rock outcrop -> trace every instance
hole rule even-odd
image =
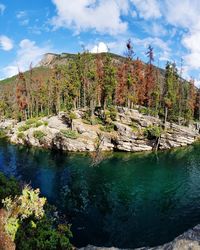
[[[94,151],[98,148],[104,151],[112,151],[112,150],[133,152],[146,151],[152,151],[157,145],[159,149],[167,149],[175,147],[179,147],[189,145],[199,138],[199,130],[193,125],[189,127],[182,126],[172,123],[166,123],[166,129],[162,132],[158,142],[157,138],[148,138],[144,132],[150,127],[163,127],[162,121],[158,118],[141,114],[136,110],[119,107],[115,119],[112,123],[114,127],[113,131],[105,132],[107,130],[101,129],[101,124],[91,125],[84,121],[84,110],[78,110],[74,112],[75,119],[71,120],[67,114],[62,112],[58,116],[54,116],[42,118],[35,123],[28,126],[26,122],[22,122],[18,123],[13,120],[7,120],[0,122],[0,129],[7,130],[7,134],[11,142],[18,144],[25,144],[33,146],[49,148],[53,148],[65,151],[81,152],[88,151]]]
[[[41,61],[39,62],[38,66],[43,66],[47,67],[45,66],[50,66],[53,62],[59,55],[52,53],[46,53],[43,57]]]
[[[200,225],[197,225],[197,226],[174,239],[173,241],[168,243],[161,246],[155,247],[145,247],[134,249],[137,250],[199,250],[200,248]],[[91,245],[88,246],[79,250],[119,250],[118,248],[114,248],[114,247],[109,248],[90,246]]]

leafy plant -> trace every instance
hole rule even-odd
[[[70,111],[69,117],[71,120],[76,119],[77,119],[77,115],[75,113],[71,112]]]
[[[66,224],[62,224],[54,225],[55,223],[55,218],[45,215],[43,218],[37,221],[30,220],[26,220],[22,222],[16,234],[16,236],[15,241],[18,249],[23,250],[37,249],[38,250],[72,250],[73,248],[70,242],[70,238],[72,237],[72,234],[70,230],[70,226]]]
[[[0,207],[2,207],[2,200],[9,196],[13,197],[19,194],[20,194],[21,189],[19,184],[14,177],[8,178],[2,173],[0,173]]]
[[[17,138],[23,140],[25,139],[25,134],[22,132],[21,132],[17,134]]]
[[[77,132],[72,130],[67,130],[63,129],[59,131],[64,135],[64,137],[72,139],[77,139],[78,137],[78,136]]]
[[[109,132],[109,133],[114,131],[114,124],[108,124],[104,126],[99,127],[101,128],[99,129],[104,132]]]
[[[96,125],[100,124],[102,125],[105,123],[102,121],[103,120],[98,117],[95,117],[93,120],[93,121],[92,125]]]
[[[48,126],[48,121],[44,121],[44,126]]]
[[[117,116],[117,109],[113,106],[111,106],[109,110],[110,112],[110,114],[109,114],[112,121],[115,121]]]
[[[82,120],[84,124],[91,125],[91,120],[89,119],[85,120],[87,119],[84,119]]]
[[[33,132],[34,139],[35,138],[39,140],[39,141],[45,137],[47,135],[45,133],[39,130],[37,130]]]
[[[29,250],[33,249],[38,250],[72,250],[73,248],[70,242],[72,235],[70,228],[70,225],[66,224],[63,220],[61,225],[60,222],[59,217],[54,215],[55,209],[54,207],[49,205],[44,197],[40,197],[40,193],[39,189],[34,190],[28,186],[23,187],[22,193],[17,181],[13,178],[8,179],[0,172],[0,197],[3,201],[4,208],[1,211],[0,227],[3,232],[3,240],[6,240],[6,244],[14,242],[17,249],[24,250]]]
[[[4,207],[7,212],[7,219],[5,225],[5,229],[6,233],[10,235],[13,241],[15,238],[16,233],[20,225],[20,221],[22,221],[32,216],[37,219],[41,219],[44,215],[44,205],[46,202],[46,198],[40,198],[39,196],[40,192],[39,189],[34,190],[29,187],[30,186],[25,186],[20,196],[16,196],[13,200],[11,197],[6,197],[6,198],[2,200]]]
[[[155,139],[160,137],[163,131],[161,127],[157,126],[150,126],[148,127],[144,130],[144,134],[147,138],[148,139],[150,140]]]
[[[8,135],[6,135],[6,131],[2,129],[0,129],[0,138],[4,138]]]
[[[26,122],[26,125],[31,125],[37,122],[39,118],[30,118],[32,119],[28,119]]]
[[[44,123],[41,121],[37,121],[34,126],[37,128],[43,125]]]
[[[31,128],[31,127],[30,123],[29,125],[26,124],[18,128],[18,131],[21,132],[27,131],[27,130]]]

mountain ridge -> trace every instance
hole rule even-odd
[[[42,58],[32,69],[34,73],[36,76],[41,73],[44,74],[45,69],[52,69],[56,66],[58,65],[62,65],[66,64],[69,60],[75,60],[80,53],[75,54],[71,53],[63,52],[59,54],[57,53],[49,52],[44,54]],[[108,52],[104,52],[100,53],[90,53],[94,60],[98,56],[100,56],[104,57],[108,54],[112,59],[114,63],[114,64],[118,64],[124,62],[127,58],[124,56]],[[11,83],[15,81],[18,74],[13,76],[0,80],[0,85],[3,84],[7,84]],[[154,65],[154,68],[159,71],[163,78],[165,73],[165,69],[158,67]],[[30,69],[24,72],[25,76],[30,72]],[[145,66],[147,64],[143,61],[142,61]]]

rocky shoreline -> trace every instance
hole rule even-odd
[[[40,118],[32,122],[18,122],[14,120],[5,120],[0,122],[0,129],[7,132],[6,134],[11,143],[20,144],[52,149],[74,152],[88,152],[96,151],[98,149],[102,151],[118,151],[133,152],[150,151],[154,150],[156,145],[161,150],[190,145],[198,139],[199,139],[199,130],[197,125],[193,124],[188,127],[178,125],[174,123],[166,123],[166,129],[161,134],[158,142],[157,138],[149,138],[144,135],[144,131],[152,127],[159,127],[163,126],[163,122],[158,118],[152,116],[144,115],[138,112],[138,110],[123,108],[119,107],[117,111],[116,118],[112,123],[114,128],[113,131],[103,131],[100,124],[93,125],[87,124],[83,118],[85,110],[77,110],[72,113],[76,117],[71,120],[71,124],[69,126],[69,118],[67,113],[62,112],[55,116],[46,117]]]
[[[200,225],[198,225],[192,229],[189,230],[176,238],[171,242],[165,244],[161,246],[153,247],[145,247],[134,249],[137,250],[199,250],[200,248]],[[80,250],[119,250],[118,248],[114,248],[114,247],[109,248],[90,246],[89,244],[89,246],[79,249]],[[124,250],[126,249],[122,249],[120,250]]]

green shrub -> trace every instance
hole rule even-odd
[[[144,107],[139,107],[139,112],[145,115],[147,115],[149,113],[148,108]]]
[[[39,140],[43,139],[46,135],[45,133],[39,130],[37,130],[33,132],[33,134],[34,138],[35,138]]]
[[[147,127],[144,131],[144,135],[146,136],[146,138],[150,140],[155,139],[160,137],[163,131],[161,127],[157,126],[151,126]]]
[[[37,121],[34,126],[35,127],[37,128],[43,125],[44,123],[41,121]]]
[[[87,119],[88,120],[84,119],[82,120],[84,124],[92,125],[91,124],[91,120]]]
[[[87,120],[84,119],[82,120],[84,124],[93,125],[98,125],[99,124],[103,125],[105,123],[102,121],[103,120],[98,117],[94,117],[96,116],[92,117]]]
[[[114,131],[114,124],[108,124],[104,126],[99,127],[101,128],[99,129],[104,132],[109,132],[109,133]]]
[[[117,116],[117,109],[116,108],[112,106],[111,108],[110,106],[110,117],[112,121],[115,121]]]
[[[104,122],[107,123],[111,123],[112,121],[110,117],[110,111],[109,110],[105,110],[104,113]]]
[[[68,130],[62,129],[60,132],[67,138],[73,139],[77,139],[78,137],[78,136],[77,132],[72,130]]]
[[[30,118],[32,119],[28,119],[26,122],[26,125],[31,125],[37,122],[38,120],[38,118]]]
[[[138,126],[136,122],[132,122],[131,126],[130,126],[132,129],[133,133],[136,133],[140,131],[140,128],[139,130]]]
[[[76,119],[77,119],[77,117],[75,113],[71,112],[70,111],[69,117],[71,120]]]
[[[26,124],[18,128],[18,131],[21,132],[27,131],[27,130],[31,128],[31,125],[28,125]]]
[[[16,180],[16,179],[12,177],[10,178],[5,177],[5,175],[4,174],[0,172],[0,209],[2,206],[2,200],[9,196],[14,197],[19,194],[20,194],[21,189],[19,184]]]
[[[92,125],[96,125],[100,124],[103,125],[104,123],[99,117],[95,117],[92,122]]]
[[[93,124],[91,122],[91,112],[90,111],[86,111],[85,113],[84,111],[84,114],[82,118],[84,123],[87,124],[91,124],[89,125]]]
[[[4,209],[9,212],[7,217],[5,223],[4,227],[6,232],[14,242],[16,234],[20,226],[20,222],[21,222],[26,219],[33,217],[37,220],[45,216],[44,205],[46,202],[46,198],[40,198],[39,196],[40,192],[39,189],[34,190],[29,187],[30,186],[25,186],[22,191],[22,195],[14,197],[14,200],[10,197],[6,197],[2,202],[4,206]]]
[[[60,220],[59,215],[55,216],[55,208],[47,203],[45,197],[40,197],[40,193],[39,189],[33,190],[29,186],[25,186],[22,191],[17,181],[13,178],[7,178],[0,172],[0,203],[2,199],[1,208],[3,207],[5,213],[1,213],[3,224],[0,225],[4,227],[6,233],[10,236],[15,243],[16,249],[25,250],[34,249],[47,250],[70,250],[74,249],[70,243],[70,239],[72,235],[69,225],[62,219],[62,224],[60,224]]]
[[[4,138],[8,135],[6,135],[6,131],[2,129],[0,129],[0,138]]]
[[[25,138],[25,134],[22,132],[21,132],[17,134],[17,138],[20,139],[24,140]]]
[[[154,117],[158,116],[158,112],[159,114],[158,110],[151,108],[144,107],[140,107],[139,110],[139,112],[145,115],[147,115],[154,116]]]
[[[30,220],[26,220],[22,222],[16,234],[15,241],[17,248],[17,249],[24,250],[38,249],[39,250],[70,250],[74,249],[71,244],[70,241],[71,236],[72,238],[72,234],[70,230],[70,226],[66,224],[62,225],[60,224],[55,226],[54,223],[55,225],[56,218],[51,217],[46,215],[41,219],[36,221]]]
[[[48,126],[48,121],[44,121],[44,126]]]

